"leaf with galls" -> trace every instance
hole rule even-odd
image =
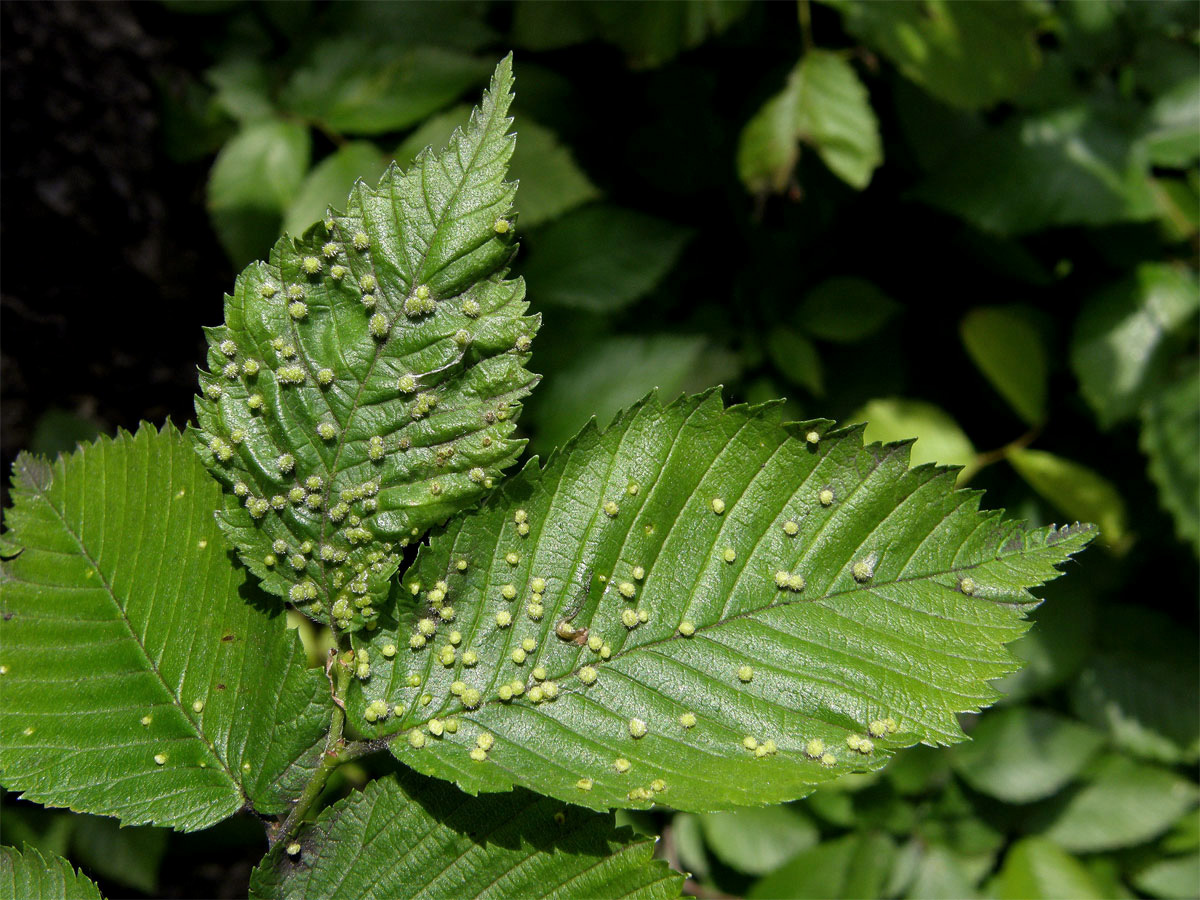
[[[512,98],[511,59],[501,62],[481,105],[439,155],[426,150],[406,173],[391,167],[376,187],[356,183],[344,214],[333,213],[298,238],[282,237],[266,262],[249,265],[226,300],[225,325],[209,330],[209,356],[197,404],[199,454],[227,491],[218,520],[243,559],[268,589],[317,619],[351,631],[378,617],[404,545],[482,496],[518,456],[523,443],[511,437],[521,400],[537,379],[524,367],[539,320],[526,315],[523,281],[505,277],[515,249],[512,232],[494,228],[511,210],[516,186],[504,180],[515,140],[506,113]],[[308,542],[323,549],[319,555],[290,555],[286,566],[271,545],[281,540],[294,547]]]
[[[590,425],[543,468],[531,463],[474,512],[454,519],[425,546],[397,589],[395,622],[353,637],[371,656],[371,679],[351,685],[347,713],[370,737],[423,734],[419,747],[402,738],[390,741],[391,751],[418,771],[454,781],[468,791],[498,791],[519,784],[595,808],[668,802],[675,809],[706,810],[792,800],[842,773],[878,769],[901,746],[959,741],[958,713],[984,707],[997,697],[989,682],[1017,667],[1004,645],[1023,634],[1036,599],[1027,591],[1056,576],[1056,567],[1092,539],[1092,526],[1030,529],[978,509],[980,493],[954,490],[955,471],[927,465],[908,469],[908,443],[863,446],[861,426],[837,429],[829,421],[785,424],[776,405],[726,408],[714,392],[664,406],[653,397],[623,415],[604,433]],[[477,665],[439,664],[437,653],[450,629],[427,612],[453,604],[462,651],[475,653]],[[373,701],[409,710],[397,719],[371,723],[363,713]],[[433,736],[428,723],[451,715],[462,720],[460,734]],[[484,759],[471,758],[473,735],[483,731],[495,737]],[[533,622],[512,605],[532,596],[544,613]],[[470,709],[453,688],[478,692]],[[394,645],[414,648],[389,658],[381,649]],[[587,637],[563,640],[562,624]],[[670,786],[668,797],[652,787],[657,779]]]

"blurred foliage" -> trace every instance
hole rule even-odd
[[[1078,517],[1100,522],[1108,550],[1048,589],[1032,630],[1014,648],[1027,667],[1002,681],[1003,705],[966,724],[975,741],[949,750],[911,749],[880,775],[847,778],[787,807],[708,816],[656,812],[631,819],[639,830],[665,834],[660,849],[704,897],[1196,897],[1200,873],[1196,770],[1200,755],[1200,673],[1197,669],[1197,555],[1200,551],[1200,395],[1196,277],[1200,199],[1200,9],[1194,2],[1050,0],[770,3],[718,0],[669,2],[173,3],[166,9],[195,24],[208,65],[163,99],[164,148],[176,161],[212,160],[206,200],[212,224],[234,267],[264,255],[282,228],[298,233],[360,178],[373,182],[392,159],[406,166],[425,145],[441,146],[498,57],[516,49],[520,258],[533,306],[545,316],[532,364],[545,378],[522,420],[533,453],[545,456],[594,414],[604,421],[657,385],[669,395],[721,382],[734,400],[785,398],[788,414],[870,421],[870,439],[917,438],[913,460],[965,466],[959,480],[988,491],[984,503],[1039,522]],[[3,842],[54,851],[127,888],[152,893],[166,848],[67,813],[6,808]],[[65,414],[43,421],[45,446],[70,447],[91,425]]]

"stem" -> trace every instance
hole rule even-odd
[[[798,10],[797,10],[803,48],[807,52],[813,50],[813,43],[811,23],[811,10],[809,0],[798,0]]]
[[[371,751],[358,750],[354,752],[344,744],[343,735],[345,721],[344,700],[350,681],[350,670],[335,656],[331,668],[334,682],[332,718],[321,763],[305,785],[303,791],[282,823],[268,839],[270,847],[281,841],[289,840],[301,825],[306,814],[320,796],[331,773],[344,762]],[[361,742],[350,746],[356,748],[371,742]]]
[[[977,454],[975,458],[964,470],[961,474],[958,483],[958,487],[964,487],[982,468],[1003,460],[1012,452],[1024,448],[1034,441],[1040,433],[1042,426],[1038,425],[1007,444],[999,448]]]

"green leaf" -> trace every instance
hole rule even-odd
[[[679,896],[683,878],[653,858],[654,840],[636,838],[626,829],[614,829],[612,814],[598,814],[563,805],[526,791],[471,799],[448,786],[404,772],[372,781],[362,790],[324,810],[316,822],[302,829],[296,839],[301,849],[296,859],[289,858],[281,842],[251,876],[252,898],[398,898],[437,897],[586,898],[599,897],[670,898]]]
[[[324,217],[329,209],[340,206],[351,191],[355,182],[360,179],[370,184],[376,183],[387,167],[383,153],[370,141],[352,141],[343,145],[313,168],[300,186],[288,207],[283,220],[282,231],[295,235],[301,234],[314,222]]]
[[[1134,606],[1116,606],[1105,609],[1099,634],[1100,646],[1090,655],[1071,692],[1072,711],[1080,718],[1106,731],[1116,746],[1140,758],[1171,764],[1194,764],[1200,757],[1200,666],[1195,653],[1195,632],[1186,632],[1164,615]]]
[[[729,408],[712,392],[664,407],[653,397],[623,415],[603,434],[589,426],[541,470],[532,464],[475,514],[456,518],[424,549],[403,582],[397,625],[358,635],[371,671],[349,691],[348,716],[372,735],[396,735],[389,748],[406,764],[474,791],[500,791],[515,783],[594,808],[665,803],[679,810],[707,811],[790,800],[843,773],[880,768],[895,747],[962,739],[956,714],[989,703],[996,697],[987,682],[1013,668],[1004,644],[1024,631],[1023,611],[1035,602],[1026,589],[1055,576],[1055,567],[1091,540],[1090,526],[1030,531],[977,511],[978,493],[954,492],[952,471],[907,468],[907,444],[862,447],[860,427],[834,431],[827,420],[785,426],[776,407]],[[483,731],[495,736],[495,747],[480,761],[469,755]],[[538,675],[555,682],[557,700],[536,703]],[[431,719],[461,719],[458,732],[439,735]],[[523,693],[504,700],[513,681]],[[855,751],[870,730],[877,740]],[[798,579],[780,588],[779,573]]]
[[[993,308],[975,308],[961,321],[960,332],[964,346],[978,368],[1018,415],[1030,425],[1040,424],[1046,414],[1048,368],[1044,343],[1040,334],[1018,308]]]
[[[689,230],[633,210],[599,204],[580,209],[545,227],[530,237],[532,251],[524,270],[525,279],[538,285],[538,299],[547,304],[595,312],[616,312],[651,291],[674,266],[693,233]]]
[[[1193,76],[1179,83],[1159,96],[1148,111],[1143,139],[1149,160],[1156,166],[1183,168],[1193,165],[1200,156],[1200,78]]]
[[[911,192],[912,197],[962,218],[987,232],[1008,236],[1022,235],[1053,227],[1071,225],[1098,226],[1153,219],[1158,210],[1148,177],[1148,160],[1133,139],[1134,129],[1129,111],[1097,103],[1083,103],[1015,118],[955,146],[945,162]],[[1013,4],[956,4],[955,8],[1009,6]],[[901,4],[872,4],[888,8]]]
[[[767,352],[776,369],[789,381],[802,387],[815,396],[824,396],[824,382],[820,356],[814,344],[801,333],[785,325],[773,325],[766,335]]]
[[[382,134],[411,126],[456,100],[462,93],[485,77],[489,67],[482,61],[458,51],[430,46],[398,47],[389,42],[375,45],[356,37],[334,37],[319,43],[304,66],[296,70],[283,92],[282,101],[291,112],[319,121],[327,128],[342,134],[365,135]]]
[[[926,401],[898,398],[880,398],[871,401],[850,417],[851,421],[867,422],[864,441],[888,443],[916,437],[910,457],[910,464],[916,466],[928,463],[937,463],[941,465],[971,467],[975,459],[975,450],[969,439],[951,416],[939,407]]]
[[[900,309],[900,305],[881,291],[874,283],[860,278],[850,276],[830,278],[822,282],[805,295],[793,320],[814,337],[837,342],[854,343],[876,334]]]
[[[1071,364],[1080,383],[1081,393],[1095,412],[1102,427],[1107,428],[1133,417],[1146,400],[1157,393],[1177,335],[1194,331],[1196,311],[1200,308],[1200,291],[1195,276],[1182,268],[1156,263],[1141,264],[1131,276],[1091,297],[1077,318],[1071,345]]]
[[[974,884],[957,855],[944,847],[936,844],[928,847],[922,855],[912,883],[905,896],[916,900],[969,900],[977,895]]]
[[[683,51],[700,45],[712,35],[720,34],[751,8],[747,0],[678,0],[668,3],[613,4],[602,0],[580,0],[570,3],[551,4],[521,0],[516,4],[512,38],[516,44],[531,50],[559,49],[600,37],[624,50],[634,68],[661,66]]]
[[[1023,804],[1051,796],[1076,776],[1103,744],[1103,736],[1095,730],[1054,713],[1022,706],[993,712],[983,716],[971,735],[971,741],[955,747],[951,755],[957,771],[972,788],[1009,803]]]
[[[717,858],[735,870],[754,875],[768,874],[799,852],[815,845],[820,837],[815,824],[796,807],[770,806],[702,814],[699,818],[708,846]]]
[[[72,839],[72,857],[88,869],[94,875],[135,889],[149,895],[156,895],[160,865],[167,846],[168,831],[150,826],[124,828],[113,818],[97,816],[78,816]]]
[[[1140,445],[1149,460],[1148,470],[1150,477],[1158,487],[1160,504],[1172,514],[1179,539],[1190,543],[1200,557],[1200,367],[1193,361],[1174,382],[1162,389],[1143,406]]]
[[[629,406],[656,388],[665,396],[676,396],[682,391],[704,356],[707,346],[704,337],[665,334],[615,336],[589,342],[587,350],[549,380],[531,403],[530,417],[537,427],[536,448],[548,452],[563,445],[593,417],[601,428],[606,426],[620,410]]]
[[[517,207],[522,225],[528,228],[556,219],[565,213],[600,196],[600,192],[579,167],[569,148],[561,143],[552,131],[535,123],[525,122],[522,127],[520,145],[513,157],[511,173],[521,186],[521,196]]]
[[[1132,883],[1137,889],[1150,896],[1170,900],[1188,900],[1196,895],[1197,887],[1200,882],[1200,852],[1180,857],[1162,859],[1151,863],[1138,871],[1132,878]]]
[[[52,464],[22,455],[14,466],[13,507],[6,513],[6,541],[15,554],[3,563],[3,618],[0,622],[0,768],[5,786],[39,803],[118,817],[126,824],[152,823],[191,831],[217,823],[250,802],[264,815],[282,812],[319,759],[321,738],[328,723],[327,684],[318,670],[306,670],[303,646],[285,627],[284,616],[248,582],[246,572],[233,564],[212,515],[221,494],[183,437],[169,427],[161,433],[145,426],[137,434],[106,438]]]
[[[207,186],[207,202],[210,218],[225,251],[235,265],[244,265],[269,246],[277,234],[282,214],[297,192],[308,168],[311,152],[311,140],[307,127],[294,122],[270,120],[247,125],[225,144],[214,163]]]
[[[1050,841],[1039,837],[1029,837],[1015,844],[1006,855],[1003,867],[994,884],[994,895],[1003,900],[1058,900],[1069,897],[1079,900],[1100,900],[1106,896],[1080,862]]]
[[[1038,69],[1041,60],[1037,47],[1037,19],[1033,7],[1018,3],[960,3],[947,0],[928,0],[922,3],[882,3],[863,0],[823,0],[842,14],[845,29],[893,62],[904,75],[940,99],[955,106],[970,109],[986,107],[1016,96]]]
[[[868,185],[874,171],[884,161],[878,122],[871,107],[867,91],[850,64],[839,53],[809,49],[792,71],[782,91],[769,99],[743,128],[739,141],[737,161],[739,177],[751,193],[784,192],[800,157],[799,143],[810,144],[828,168],[849,185],[860,190]]]
[[[226,324],[209,330],[208,371],[201,374],[203,395],[196,400],[199,452],[226,490],[219,521],[242,558],[269,591],[289,599],[310,616],[356,628],[375,615],[371,603],[384,599],[402,547],[431,526],[477,500],[517,456],[523,444],[510,438],[522,398],[536,380],[524,367],[539,319],[525,316],[524,282],[504,278],[513,250],[508,218],[515,187],[503,180],[513,143],[506,111],[511,100],[511,61],[502,61],[482,105],[441,156],[422,154],[406,174],[391,168],[375,189],[356,183],[345,215],[332,215],[297,240],[280,239],[269,260],[246,268],[226,302]]]
[[[1160,767],[1136,763],[1126,757],[1114,755],[1099,761],[1092,779],[1067,798],[1044,832],[1045,836],[1066,849],[1075,852],[1097,852],[1144,843],[1167,831],[1181,815],[1195,807],[1198,794],[1195,783]]]
[[[100,900],[101,895],[96,885],[83,875],[76,872],[67,860],[49,853],[42,853],[26,844],[20,852],[9,846],[0,846],[0,897],[28,900]]]
[[[270,74],[266,66],[259,60],[239,55],[227,58],[205,71],[205,78],[215,91],[213,100],[222,110],[240,122],[252,123],[273,117],[275,113],[274,105],[271,99]]]
[[[886,835],[863,833],[850,835],[820,844],[795,856],[791,861],[757,882],[745,895],[750,900],[779,900],[783,898],[816,898],[828,900],[879,896],[895,855],[895,845]]]
[[[520,184],[520,195],[517,206],[520,224],[527,228],[549,221],[599,196],[599,192],[579,167],[568,148],[562,144],[551,130],[527,118],[522,121],[520,140],[512,156],[509,175]],[[453,131],[466,115],[465,105],[429,118],[397,147],[395,157],[398,165],[405,166],[426,147],[443,148]]]
[[[676,813],[670,820],[670,833],[682,870],[691,877],[706,880],[711,872],[699,815],[688,813]]]
[[[1118,553],[1124,552],[1133,538],[1127,532],[1127,519],[1125,503],[1120,493],[1112,483],[1089,467],[1044,451],[1027,449],[1013,449],[1006,458],[1026,482],[1043,498],[1070,518],[1085,518],[1096,523],[1103,543]]]

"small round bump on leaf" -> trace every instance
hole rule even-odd
[[[828,507],[832,505],[835,499],[835,496],[833,490],[829,488],[823,488],[818,495],[818,499],[822,506]]]
[[[721,497],[716,497],[711,500],[710,506],[714,514],[719,515],[723,514],[726,508],[725,502]]]
[[[737,671],[737,676],[740,681],[744,683],[749,683],[753,680],[754,674],[753,668],[747,665],[741,665]]]

